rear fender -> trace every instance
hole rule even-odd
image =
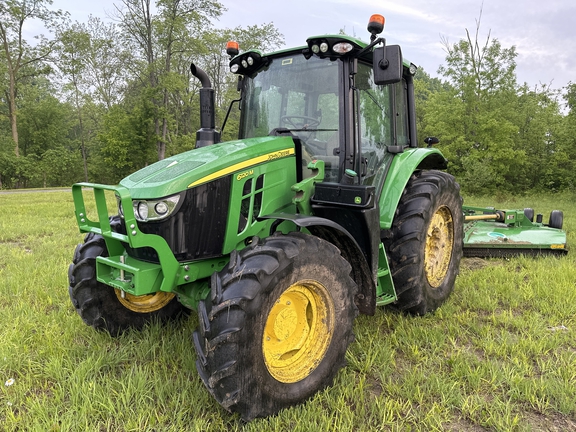
[[[447,168],[447,161],[439,150],[432,148],[416,148],[412,149],[405,149],[403,153],[396,154],[392,161],[380,195],[379,203],[380,215],[380,229],[390,229],[395,215],[395,212],[403,192],[411,176],[416,170],[433,169],[443,170]]]
[[[342,255],[350,264],[352,268],[351,275],[358,287],[358,293],[355,299],[355,302],[360,312],[364,314],[371,315],[375,314],[376,302],[376,293],[375,276],[372,272],[363,252],[358,244],[351,234],[344,228],[340,225],[328,219],[312,216],[296,214],[282,214],[278,213],[259,217],[259,219],[271,219],[276,221],[271,228],[271,234],[275,231],[279,224],[285,221],[290,221],[299,227],[307,230],[313,235],[323,239],[333,244],[340,249]]]

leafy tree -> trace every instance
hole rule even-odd
[[[489,33],[484,44],[480,44],[479,37],[480,22],[478,20],[474,39],[466,29],[467,37],[454,44],[444,43],[447,52],[446,65],[440,67],[439,72],[449,80],[450,88],[430,96],[425,116],[426,133],[434,129],[430,134],[437,133],[442,140],[439,147],[443,149],[451,163],[450,168],[467,190],[474,193],[491,191],[506,187],[524,167],[526,160],[525,150],[515,145],[515,138],[518,133],[518,126],[513,122],[514,104],[516,96],[515,60],[516,54],[515,48],[503,48],[497,39],[492,39]]]
[[[77,163],[73,166],[69,166],[63,161],[69,161],[75,145],[71,135],[74,123],[74,111],[72,106],[54,96],[55,90],[47,80],[42,78],[36,78],[33,82],[21,87],[21,94],[19,100],[19,115],[20,147],[21,153],[19,157],[14,156],[13,160],[5,159],[7,169],[10,173],[10,178],[13,185],[25,187],[50,185],[57,186],[58,181],[63,181],[82,169],[82,163]],[[46,157],[51,154],[57,154],[62,156],[62,163],[55,163],[53,158]],[[79,181],[81,177],[74,176]],[[70,174],[64,175],[64,171]]]
[[[124,107],[117,105],[111,108],[104,117],[102,132],[98,136],[101,145],[97,153],[94,157],[94,162],[90,176],[99,182],[117,182],[122,178],[156,160],[153,149],[146,145],[154,131],[150,113],[155,107],[144,97],[128,111]]]
[[[86,80],[86,64],[85,60],[89,51],[90,43],[90,35],[77,24],[63,30],[59,35],[60,47],[57,60],[58,66],[64,77],[69,79],[69,83],[65,88],[69,90],[73,105],[75,109],[80,131],[79,135],[81,144],[81,150],[84,172],[84,181],[88,181],[87,153],[86,148],[86,134],[84,128],[83,103],[83,99],[85,95],[84,91]]]
[[[77,23],[78,31],[90,35],[90,42],[85,53],[85,67],[86,79],[91,86],[83,91],[89,94],[93,103],[102,105],[109,109],[114,105],[120,103],[127,85],[128,79],[132,76],[131,65],[134,59],[128,48],[123,44],[119,26],[113,23],[105,23],[100,19],[91,16],[86,23]]]
[[[117,11],[128,41],[139,51],[142,68],[139,78],[149,89],[149,93],[152,98],[154,108],[153,119],[156,138],[157,155],[159,160],[165,158],[166,144],[169,139],[169,125],[170,121],[168,109],[169,102],[170,84],[174,82],[172,74],[173,57],[178,54],[183,54],[188,41],[210,25],[210,19],[218,17],[222,11],[222,5],[214,0],[159,0],[156,4],[157,14],[154,14],[150,0],[123,0],[123,8]]]
[[[122,101],[127,79],[126,65],[131,63],[131,56],[123,46],[117,26],[113,24],[105,24],[100,19],[91,16],[86,23],[75,23],[60,28],[57,34],[59,43],[53,61],[61,81],[63,94],[74,108],[77,124],[74,129],[74,139],[78,141],[84,172],[84,181],[88,181],[89,174],[88,163],[90,149],[98,145],[96,138],[102,121],[103,109],[108,110],[114,105]]]
[[[573,191],[576,187],[576,84],[571,82],[564,88],[563,98],[566,104],[567,113],[561,118],[559,126],[559,132],[553,136],[554,140],[554,147],[550,158],[550,162],[547,167],[545,187],[552,190],[559,190],[568,189]]]
[[[237,77],[228,71],[228,59],[224,49],[226,40],[237,40],[244,50],[255,48],[264,51],[278,48],[282,43],[282,37],[271,23],[232,29],[214,30],[213,22],[224,8],[217,0],[159,0],[154,4],[149,0],[123,0],[119,4],[116,23],[106,23],[92,16],[86,23],[69,23],[65,12],[51,10],[52,0],[3,0],[0,4],[0,91],[0,144],[0,187],[56,185],[81,180],[112,182],[167,155],[193,148],[199,123],[198,81],[190,75],[190,59],[194,59],[211,77],[217,96],[217,123],[221,124],[231,100],[237,98]],[[50,40],[40,35],[35,43],[24,39],[23,24],[37,20],[49,31],[56,33],[56,39]],[[233,138],[239,121],[238,110],[232,113],[224,140]],[[49,85],[44,76],[50,77],[52,81]]]
[[[53,48],[55,41],[49,41],[42,35],[38,36],[39,42],[30,45],[23,37],[24,26],[28,21],[36,19],[41,21],[46,28],[50,29],[55,27],[66,18],[66,14],[60,10],[56,11],[50,10],[47,6],[52,4],[52,0],[3,0],[0,4],[0,44],[2,44],[2,54],[8,79],[8,85],[5,91],[8,107],[15,156],[19,157],[19,140],[17,116],[17,104],[18,88],[22,80],[27,77],[47,73],[48,69],[42,66],[42,62],[47,59]]]
[[[558,92],[553,90],[546,86],[530,88],[525,84],[518,89],[516,105],[513,110],[515,118],[515,122],[518,126],[518,133],[516,137],[516,147],[523,149],[526,155],[525,171],[517,175],[517,183],[525,188],[550,189],[557,190],[561,188],[562,180],[556,177],[559,172],[556,160],[560,152],[564,153],[561,142],[562,120],[558,99]]]
[[[438,78],[432,78],[424,69],[420,68],[415,76],[414,81],[415,104],[416,112],[416,120],[419,139],[421,143],[426,136],[424,132],[426,128],[425,119],[425,114],[428,109],[428,103],[434,94],[450,90],[451,86],[447,83],[442,81]],[[432,136],[436,136],[433,131],[434,127],[430,127],[428,132],[432,133]]]
[[[61,101],[54,95],[55,91],[49,82],[44,78],[38,79],[24,87],[20,100],[20,144],[22,156],[40,155],[47,150],[55,148],[66,142],[71,125],[70,120],[73,112],[72,107]]]
[[[10,136],[0,136],[0,189],[5,188],[12,188],[14,184],[14,180],[16,177],[16,164],[17,160],[16,156],[13,151],[6,150],[9,146],[12,141]]]

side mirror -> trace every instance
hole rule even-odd
[[[427,144],[428,147],[430,147],[440,142],[438,138],[436,137],[432,137],[432,136],[424,139],[424,143]]]
[[[399,45],[391,45],[377,48],[373,50],[373,62],[374,80],[375,84],[380,85],[390,84],[402,81],[402,69],[403,65],[401,49]]]

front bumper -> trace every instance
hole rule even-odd
[[[113,230],[110,221],[110,215],[116,213],[109,210],[105,191],[111,191],[120,197],[123,208],[132,209],[132,200],[128,190],[121,186],[113,186],[90,183],[76,183],[72,188],[76,219],[81,232],[102,235],[106,243],[109,257],[100,256],[96,258],[97,266],[97,277],[98,281],[137,296],[153,293],[159,291],[172,292],[176,286],[191,280],[191,275],[186,273],[188,266],[181,265],[176,259],[165,239],[157,235],[144,233],[139,229],[138,224],[132,212],[125,212],[124,221],[126,228],[126,234],[119,233]],[[125,244],[133,249],[142,248],[150,248],[155,251],[159,259],[159,263],[149,263],[132,258],[125,253]],[[83,190],[87,188],[93,189],[97,217],[93,220],[89,218]]]

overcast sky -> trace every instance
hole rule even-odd
[[[402,5],[396,0],[248,0],[242,1],[220,0],[227,10],[216,25],[223,28],[230,28],[272,22],[284,37],[287,47],[303,45],[307,37],[330,33],[338,33],[341,28],[366,42],[369,38],[366,28],[370,14],[378,13],[385,16],[386,23],[383,35],[389,44],[401,44],[404,56],[434,76],[446,57],[441,40],[446,39],[452,44],[465,37],[467,28],[473,36],[482,8],[480,41],[484,43],[489,31],[492,38],[497,38],[505,49],[515,45],[517,52],[517,76],[520,83],[526,82],[532,87],[541,84],[550,84],[555,88],[561,88],[571,81],[576,83],[576,0],[404,0]],[[114,2],[121,4],[120,0],[54,0],[52,8],[70,11],[72,20],[83,21],[91,14],[104,18],[113,8]]]

